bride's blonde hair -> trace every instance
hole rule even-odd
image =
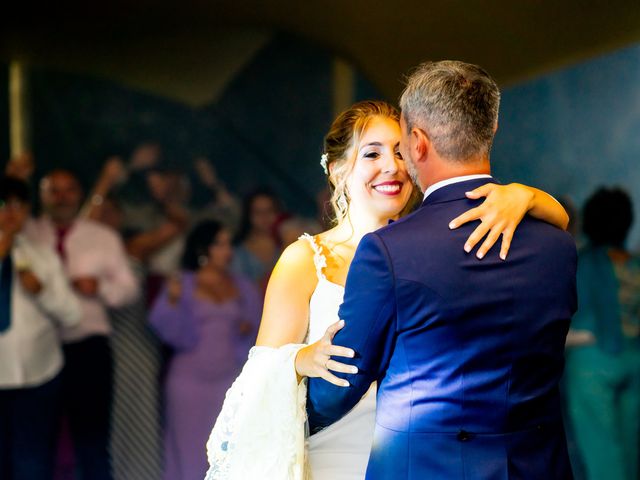
[[[324,139],[324,154],[326,154],[326,165],[331,193],[330,201],[334,211],[334,223],[338,224],[347,218],[348,208],[350,201],[347,186],[347,180],[353,169],[357,155],[356,148],[371,119],[378,117],[389,118],[399,123],[400,117],[399,111],[389,103],[377,100],[367,100],[356,103],[340,114],[334,121]],[[416,203],[411,199],[401,214],[408,213]],[[414,193],[418,189],[414,188]]]

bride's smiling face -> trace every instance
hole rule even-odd
[[[377,116],[369,120],[368,124],[358,143],[355,147],[355,160],[347,181],[347,187],[350,199],[350,209],[354,209],[360,212],[365,211],[380,218],[395,218],[407,205],[413,189],[405,164],[399,149],[401,134],[399,123],[393,119],[387,117]]]

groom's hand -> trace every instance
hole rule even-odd
[[[336,376],[329,371],[331,370],[337,372],[354,374],[358,372],[357,367],[341,363],[334,360],[330,357],[335,356],[353,358],[355,354],[353,350],[348,348],[334,345],[332,343],[334,337],[337,332],[344,327],[344,321],[341,320],[328,327],[324,335],[320,340],[301,349],[296,356],[295,365],[297,374],[301,377],[319,377],[335,385],[343,387],[349,387],[349,382]]]

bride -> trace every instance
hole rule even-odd
[[[207,447],[210,466],[206,480],[237,480],[258,479],[281,480],[362,480],[365,476],[375,421],[375,383],[354,408],[338,422],[308,438],[305,434],[306,377],[320,377],[337,385],[348,387],[347,383],[330,372],[356,373],[332,357],[353,357],[353,350],[332,344],[333,335],[344,325],[338,318],[338,308],[342,300],[347,273],[358,243],[364,235],[409,212],[422,195],[411,182],[399,151],[400,132],[398,111],[389,104],[379,101],[365,101],[354,104],[334,121],[325,139],[322,164],[332,189],[331,201],[335,214],[335,227],[314,237],[305,234],[283,252],[269,280],[258,338],[241,373],[227,393],[225,403],[212,431]],[[568,215],[553,198],[539,190],[517,184],[506,185],[487,184],[468,194],[469,199],[487,198],[481,205],[452,220],[451,229],[476,219],[481,222],[463,247],[468,253],[487,236],[475,254],[481,259],[502,235],[501,256],[505,260],[516,227],[526,213],[566,229]]]

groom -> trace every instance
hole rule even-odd
[[[563,368],[564,340],[576,305],[575,284],[576,254],[573,240],[564,232],[528,217],[521,223],[506,262],[493,250],[481,261],[461,248],[474,225],[450,231],[448,222],[479,202],[466,199],[465,193],[487,182],[490,173],[489,152],[497,126],[499,91],[494,81],[478,66],[452,61],[422,64],[411,76],[401,99],[402,152],[409,170],[426,197],[417,212],[362,238],[348,276],[344,301],[339,312],[346,325],[334,338],[334,343],[354,348],[357,357],[345,361],[358,366],[359,374],[342,376],[352,384],[349,388],[337,387],[319,378],[309,378],[307,407],[312,434],[339,419],[357,403],[373,381],[378,381],[377,414],[375,434],[366,479],[488,480],[493,479],[572,479],[561,416],[558,384]]]

